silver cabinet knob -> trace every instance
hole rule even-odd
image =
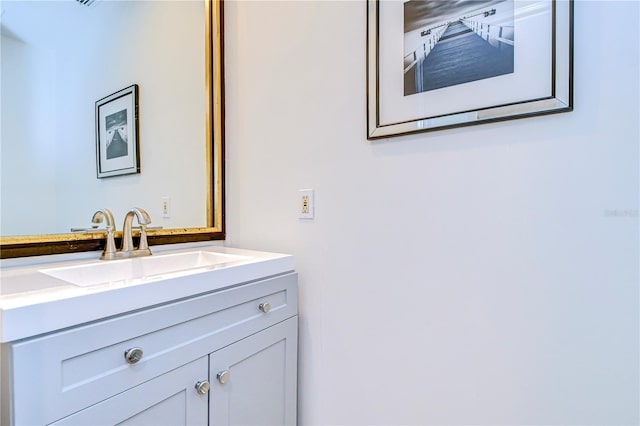
[[[207,394],[208,393],[210,388],[210,384],[208,380],[203,380],[205,381],[199,381],[195,384],[195,388],[198,394],[203,395]]]
[[[229,381],[230,377],[230,372],[227,370],[222,371],[218,372],[216,377],[220,384],[225,384]]]
[[[134,364],[141,360],[143,355],[143,351],[142,349],[138,347],[134,347],[129,349],[125,351],[124,356],[125,359],[128,364]]]
[[[261,303],[259,306],[260,311],[265,312],[263,313],[267,313],[270,311],[271,307],[269,302],[263,302],[265,303]]]

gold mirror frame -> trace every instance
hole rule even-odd
[[[223,0],[205,0],[205,67],[205,88],[207,92],[206,119],[206,147],[208,184],[206,208],[207,226],[200,228],[184,228],[153,230],[147,230],[149,245],[153,245],[216,240],[224,240],[224,187],[223,183],[224,127],[224,90],[223,19]],[[0,237],[0,258],[5,258],[104,250],[105,236],[101,233],[88,233],[86,234],[55,234],[14,236]],[[121,240],[122,232],[116,232],[116,240]]]

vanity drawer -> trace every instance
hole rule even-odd
[[[110,397],[293,316],[297,314],[297,275],[293,273],[168,304],[12,344],[9,348],[9,360],[13,368],[11,400],[14,415],[13,424],[46,424]],[[135,348],[141,349],[143,355],[138,361],[125,359],[125,353]],[[34,406],[43,407],[35,413]]]

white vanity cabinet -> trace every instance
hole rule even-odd
[[[8,374],[3,376],[3,425],[101,425],[128,424],[166,425],[296,424],[297,344],[297,274],[285,274],[203,294],[39,336],[8,343],[3,346],[4,367]]]

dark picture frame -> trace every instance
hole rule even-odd
[[[512,0],[492,0],[469,2],[465,9],[455,10],[446,7],[462,2],[444,2],[437,0],[413,0],[406,2],[367,0],[367,139],[372,140],[397,136],[569,111],[573,111],[573,0],[542,0],[535,2],[520,2]],[[462,52],[464,41],[475,39],[492,51],[511,52],[502,68],[486,71],[481,65],[495,66],[498,60],[485,54],[475,45]],[[448,70],[438,75],[438,65]]]
[[[140,173],[139,135],[138,122],[138,85],[134,84],[97,101],[95,105],[96,135],[96,160],[97,178],[102,178],[130,174]]]

